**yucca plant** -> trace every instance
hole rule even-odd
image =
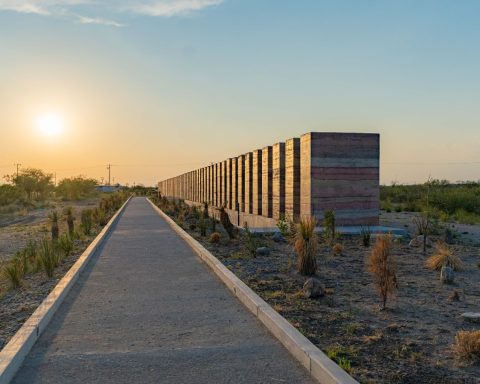
[[[93,224],[92,221],[92,213],[93,213],[91,209],[83,209],[81,213],[81,227],[85,235],[90,235]]]
[[[49,217],[51,225],[51,229],[52,241],[56,241],[58,239],[59,235],[58,216],[58,215],[57,211],[53,210],[49,215]]]
[[[393,245],[392,234],[386,234],[378,237],[370,255],[367,261],[367,269],[373,276],[375,285],[381,297],[382,303],[382,311],[386,308],[387,299],[397,287],[396,272],[396,263],[392,253]]]
[[[456,271],[460,271],[464,269],[463,263],[459,257],[455,255],[453,249],[441,240],[436,243],[436,253],[428,258],[426,261],[427,268],[434,270],[440,270],[444,267],[450,267]]]
[[[222,225],[227,233],[230,239],[234,239],[235,238],[234,227],[230,220],[229,216],[225,209],[226,205],[225,203],[219,210],[220,214],[220,221]]]
[[[371,231],[369,227],[363,227],[362,225],[361,229],[362,243],[364,247],[368,247],[370,246],[371,238]]]
[[[324,217],[323,224],[324,228],[325,240],[331,244],[335,241],[336,235],[336,224],[334,211],[330,210],[329,210],[324,213]]]
[[[74,212],[73,208],[69,206],[64,209],[64,213],[65,219],[67,223],[69,236],[72,238],[73,238],[75,230],[74,227],[74,222],[75,218],[74,216]]]
[[[68,257],[73,250],[74,246],[72,238],[68,235],[69,234],[63,233],[59,238],[57,243],[60,249],[62,250],[65,257]]]
[[[39,251],[37,257],[41,266],[46,273],[47,277],[51,278],[54,276],[54,272],[55,268],[59,265],[59,259],[58,254],[55,249],[52,242],[47,239],[43,239],[41,243]]]
[[[107,212],[102,208],[99,207],[94,209],[92,215],[93,219],[97,224],[101,226],[105,226],[108,222]]]
[[[316,224],[316,219],[312,217],[301,218],[297,226],[294,248],[297,255],[297,269],[300,274],[308,276],[315,274],[317,267],[316,257],[317,247],[317,236],[315,232]]]
[[[22,278],[24,274],[23,266],[22,262],[20,258],[14,257],[10,262],[3,266],[2,274],[9,282],[12,288],[16,289],[20,287],[22,283]]]
[[[206,219],[201,215],[198,222],[198,226],[200,231],[200,235],[205,238],[207,231]]]
[[[254,234],[250,231],[249,227],[247,222],[245,220],[244,225],[243,242],[247,253],[252,257],[256,257],[256,251],[258,244]]]

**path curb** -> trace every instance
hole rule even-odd
[[[242,302],[284,346],[310,373],[312,377],[322,384],[360,384],[349,375],[304,336],[284,318],[279,314],[218,260],[217,258],[179,226],[167,215],[148,199],[150,203],[159,214],[172,228],[197,254],[214,272],[237,298]]]
[[[26,321],[0,352],[0,384],[9,384],[22,364],[25,358],[46,327],[76,281],[98,248],[109,233],[127,204],[132,199],[131,195],[127,200],[72,266],[49,294]]]

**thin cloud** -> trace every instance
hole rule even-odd
[[[0,0],[0,11],[11,11],[20,13],[31,14],[54,17],[69,18],[73,21],[82,24],[93,24],[117,27],[122,27],[126,25],[102,16],[102,15],[107,14],[135,13],[149,16],[164,17],[184,16],[208,7],[217,6],[223,3],[224,0],[125,0],[10,0]],[[79,6],[88,6],[88,12],[91,16],[82,16],[77,13]]]
[[[115,21],[101,18],[93,18],[82,16],[78,16],[78,22],[81,24],[92,24],[108,26],[119,27],[123,27],[126,25]]]
[[[146,4],[142,3],[135,4],[129,7],[133,12],[152,16],[157,16],[170,17],[178,15],[183,15],[209,7],[220,5],[224,0],[169,0],[164,0],[162,1],[152,1]]]

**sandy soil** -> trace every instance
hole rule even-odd
[[[4,346],[46,297],[91,242],[101,228],[93,228],[91,236],[83,236],[75,241],[74,251],[55,271],[55,277],[48,279],[43,271],[37,273],[24,276],[23,285],[17,290],[8,290],[8,283],[0,277],[0,350]],[[70,206],[74,207],[76,219],[75,227],[79,226],[81,209],[92,208],[98,203],[99,198],[76,202],[54,202],[43,208],[30,211],[19,215],[0,218],[0,266],[11,258],[18,251],[24,248],[29,239],[40,240],[45,237],[50,237],[50,228],[48,222],[48,214],[55,208],[59,214],[59,221],[60,233],[67,232],[67,225],[61,214],[64,207]]]
[[[50,235],[50,229],[48,221],[48,215],[52,210],[56,210],[59,215],[59,221],[60,233],[67,231],[66,223],[62,216],[63,209],[69,205],[74,208],[76,218],[75,225],[79,225],[81,209],[92,208],[98,203],[98,198],[81,201],[65,202],[52,202],[48,204],[43,208],[26,212],[22,212],[16,215],[8,215],[0,216],[0,264],[5,261],[10,259],[17,251],[25,247],[29,239],[40,240],[44,237]]]
[[[295,270],[295,256],[290,245],[286,243],[275,243],[268,235],[258,237],[259,244],[268,246],[271,250],[271,255],[249,258],[241,240],[229,241],[223,232],[221,244],[212,244],[199,236],[198,231],[187,230],[252,288],[314,343],[338,361],[342,358],[350,363],[349,372],[362,383],[480,383],[480,365],[466,365],[456,360],[450,349],[457,331],[479,329],[478,325],[467,323],[460,316],[461,312],[480,311],[480,248],[461,244],[454,245],[455,252],[461,257],[466,266],[465,271],[456,273],[454,285],[441,284],[438,272],[425,269],[425,258],[419,249],[409,247],[407,242],[397,243],[394,251],[398,265],[398,289],[394,298],[388,302],[388,310],[379,311],[379,298],[372,283],[372,278],[366,271],[365,262],[370,249],[362,246],[358,237],[340,239],[345,251],[340,255],[334,256],[329,246],[321,245],[318,255],[319,269],[317,277],[327,286],[328,295],[319,299],[305,299],[300,292],[306,278],[297,274]],[[398,227],[408,223],[398,220],[392,213],[392,217],[382,217],[382,221]],[[450,299],[454,292],[458,293],[459,301]],[[475,233],[480,229],[471,227],[468,232]]]

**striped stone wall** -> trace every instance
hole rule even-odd
[[[200,203],[206,202],[217,207],[224,205],[230,210],[238,210],[246,215],[262,216],[269,220],[277,220],[282,217],[295,218],[302,216],[315,216],[320,223],[326,210],[334,210],[338,225],[378,225],[379,217],[379,134],[310,132],[303,135],[299,138],[294,138],[219,162],[158,183],[159,193],[170,198],[178,198]]]

